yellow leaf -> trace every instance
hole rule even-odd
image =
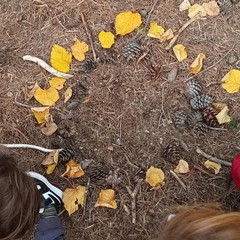
[[[208,160],[204,162],[204,166],[209,169],[213,169],[216,175],[217,174],[218,174],[221,168],[221,164],[218,164],[214,162]]]
[[[190,2],[188,1],[190,0],[182,0],[184,1],[180,4],[179,9],[181,11],[183,11],[189,9],[191,6]]]
[[[115,199],[114,198],[115,193],[114,190],[110,189],[105,189],[107,190],[101,190],[100,195],[99,193],[99,197],[95,205],[95,207],[99,207],[99,206],[111,208],[115,209],[117,208],[117,204]]]
[[[150,28],[148,33],[147,36],[155,38],[160,39],[165,30],[164,29],[164,28],[156,23],[157,22],[153,22],[150,24]]]
[[[52,67],[61,72],[65,73],[69,72],[70,68],[70,65],[72,61],[72,54],[70,53],[64,48],[56,44],[54,44],[51,51],[51,59],[50,59]]]
[[[57,90],[55,88],[51,87],[48,89],[43,89],[39,87],[35,92],[34,97],[37,101],[43,105],[51,106],[55,104],[55,102],[59,99],[59,95]]]
[[[48,121],[50,122],[47,122],[43,125],[41,127],[41,131],[44,135],[49,136],[50,136],[58,129],[57,125],[52,121]]]
[[[29,92],[27,88],[25,88],[23,89],[25,97],[25,99],[27,102],[31,100],[35,93],[36,89],[40,88],[39,87],[38,82],[36,82],[34,86],[33,85],[31,89]]]
[[[110,32],[101,31],[98,36],[100,42],[102,47],[105,48],[111,48],[111,47],[114,43],[114,35]]]
[[[47,118],[48,118],[49,112],[49,107],[34,107],[36,108],[31,108],[31,110],[34,114],[35,118],[36,118],[38,123],[40,124],[45,123]]]
[[[160,42],[164,42],[164,41],[172,39],[174,36],[173,31],[171,28],[169,29],[161,35],[160,40]]]
[[[234,69],[232,69],[226,74],[222,80],[222,82],[221,86],[229,93],[235,93],[239,91],[240,87],[240,70]]]
[[[49,81],[50,86],[58,90],[61,90],[62,89],[64,84],[66,81],[64,78],[56,77],[54,77],[50,80]]]
[[[175,169],[174,168],[174,172],[179,173],[183,173],[181,174],[187,173],[191,170],[189,170],[189,165],[185,160],[181,159],[179,162],[179,163]]]
[[[84,172],[81,167],[80,164],[79,164],[73,160],[71,160],[66,164],[67,168],[66,171],[60,176],[62,177],[67,176],[69,178],[76,178],[80,177],[84,175]]]
[[[218,5],[216,1],[209,1],[211,2],[203,3],[202,6],[207,14],[207,15],[211,16],[215,16],[219,15],[220,11],[220,7]]]
[[[69,216],[73,213],[78,210],[79,205],[82,205],[82,207],[84,203],[85,187],[83,186],[78,186],[78,187],[74,189],[68,188],[63,192],[63,198],[62,200],[64,204],[64,206],[67,211],[69,215]]]
[[[81,41],[77,39],[74,45],[71,47],[73,56],[79,61],[83,61],[85,58],[85,53],[88,52],[89,48],[87,44],[83,41]]]
[[[164,173],[161,169],[153,167],[152,165],[147,171],[146,174],[146,182],[147,182],[153,187],[157,186],[159,184],[164,184],[164,177],[165,179]]]
[[[55,150],[50,153],[49,154],[42,162],[41,164],[47,167],[47,174],[52,174],[54,170],[57,165],[59,156],[59,150]]]
[[[72,94],[72,88],[70,87],[68,87],[65,92],[64,95],[65,99],[64,97],[64,103],[65,103],[71,98]]]
[[[231,120],[230,116],[228,114],[229,109],[228,106],[225,106],[216,116],[218,123],[221,124],[230,122]]]
[[[115,21],[116,34],[119,35],[125,35],[132,32],[133,31],[142,24],[141,15],[138,13],[133,13],[130,11],[126,12],[123,12],[118,14]]]
[[[173,47],[173,51],[178,61],[180,62],[187,58],[187,53],[184,46],[182,44],[178,44]]]
[[[194,61],[190,66],[190,72],[194,74],[196,74],[201,70],[203,62],[203,58],[204,60],[206,56],[204,55],[206,54],[200,53]]]
[[[188,10],[188,17],[191,18],[195,17],[197,14],[200,14],[201,18],[202,17],[206,16],[206,13],[204,9],[201,5],[197,4],[195,4],[191,6]]]
[[[57,164],[54,163],[49,165],[48,164],[46,172],[48,175],[53,173],[53,172],[55,169],[57,165]]]

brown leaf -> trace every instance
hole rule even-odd
[[[81,164],[79,164],[73,160],[71,160],[66,164],[67,168],[66,171],[60,176],[62,177],[67,176],[69,178],[76,178],[80,177],[84,175],[84,172],[80,165]]]

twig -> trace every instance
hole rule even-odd
[[[178,32],[172,39],[168,45],[165,49],[168,50],[172,49],[171,48],[175,43],[182,32],[192,23],[196,20],[200,19],[200,14],[198,14],[192,18],[185,23],[178,31]]]
[[[208,159],[209,159],[214,162],[227,166],[231,166],[232,164],[232,163],[219,159],[210,155],[209,155],[203,151],[198,147],[197,146],[196,152],[201,155]]]
[[[95,62],[97,61],[96,52],[94,46],[93,40],[92,39],[92,35],[89,29],[89,27],[86,21],[85,20],[84,14],[82,13],[80,13],[82,21],[84,26],[89,39],[93,54],[93,57]]]
[[[206,171],[200,167],[196,165],[193,165],[194,168],[203,173],[211,177],[215,177],[215,175],[210,173]],[[223,178],[222,176],[221,178]]]
[[[174,171],[170,170],[170,172],[175,178],[183,188],[185,190],[187,190],[187,188],[185,184],[183,182],[177,175]]]
[[[211,69],[225,59],[226,56],[234,49],[235,45],[227,52],[227,53],[222,56],[224,57],[222,57],[216,62],[212,65],[196,74],[195,75],[190,77],[183,82],[188,82],[190,80],[203,73]]]
[[[219,128],[215,127],[207,126],[208,129],[219,131],[228,131],[228,129],[223,128]]]
[[[86,207],[88,192],[90,184],[90,178],[88,178],[88,180],[87,184],[85,188],[84,196],[83,207],[83,211],[82,218],[84,218],[86,211]]]
[[[19,92],[17,92],[15,96],[14,102],[13,103],[20,106],[28,108],[32,108],[33,107],[27,104],[24,104],[20,102],[17,101],[17,98],[19,94]]]
[[[133,191],[130,191],[132,190],[128,187],[130,186],[126,186],[126,188],[128,192],[132,199],[131,206],[132,222],[133,223],[135,224],[136,222],[136,197],[139,190],[142,182],[143,180],[144,179],[139,179]]]
[[[156,5],[158,1],[159,0],[155,0],[155,2],[154,2],[150,11],[148,14],[148,15],[145,26],[144,30],[145,32],[147,28],[149,23],[152,12],[153,12]]]
[[[23,55],[23,60],[35,62],[36,63],[50,73],[58,77],[68,79],[72,77],[73,77],[73,75],[60,72],[53,68],[44,61],[41,59],[37,57],[29,55],[25,55],[24,57]]]
[[[124,155],[127,161],[127,165],[128,164],[132,167],[136,169],[140,168],[139,167],[131,162],[128,157],[127,154],[124,153]]]

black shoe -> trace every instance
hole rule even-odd
[[[42,202],[41,207],[39,211],[39,213],[43,213],[45,207],[50,205],[54,205],[58,213],[63,205],[62,200],[62,196],[63,192],[58,188],[53,185],[42,175],[38,173],[34,172],[27,172],[27,176],[28,175],[33,178],[36,182],[37,189],[38,189],[42,196],[43,201]]]

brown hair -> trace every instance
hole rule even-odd
[[[0,195],[1,193],[0,202],[0,239],[14,239],[22,237],[26,231],[34,225],[36,218],[38,214],[40,203],[40,194],[39,194],[32,178],[28,176],[22,171],[18,167],[14,158],[10,156],[5,153],[0,148]]]
[[[180,212],[171,220],[166,224],[160,236],[157,240],[216,240],[220,239],[229,240],[240,240],[240,213],[234,213],[236,212],[229,213],[225,213],[221,210],[215,205],[207,205],[205,206],[201,206],[189,207],[184,209]]]

